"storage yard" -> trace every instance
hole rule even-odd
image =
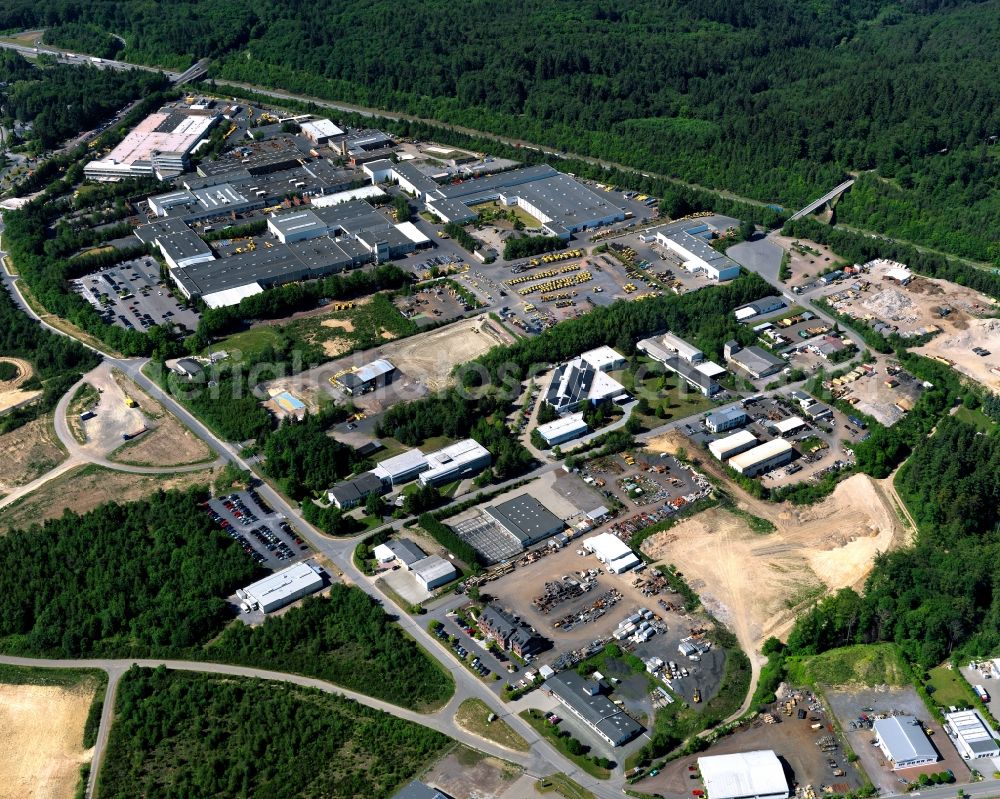
[[[960,756],[938,722],[934,720],[913,687],[893,688],[881,686],[876,688],[840,688],[826,690],[826,697],[843,730],[848,743],[859,756],[859,762],[876,787],[884,793],[902,793],[907,782],[916,781],[921,773],[937,773],[951,769],[958,782],[967,782],[970,774],[969,767]],[[926,729],[931,731],[930,742],[941,757],[936,763],[893,771],[880,748],[872,745],[873,737],[872,724],[876,719],[894,715],[910,715],[921,721]]]
[[[965,329],[942,333],[923,346],[915,349],[914,352],[941,360],[993,392],[1000,392],[1000,319],[973,319],[968,321]]]
[[[0,749],[0,799],[70,799],[79,780],[81,764],[88,761],[91,753],[82,746],[84,725],[97,688],[93,682],[86,682],[74,687],[22,684],[0,684],[0,739],[4,742]]]
[[[758,714],[734,733],[721,738],[704,752],[680,758],[666,764],[657,776],[640,780],[636,785],[637,789],[647,794],[654,793],[669,799],[682,799],[705,787],[697,772],[698,757],[772,749],[787,765],[791,772],[792,781],[805,791],[809,785],[817,796],[827,792],[846,794],[861,787],[862,779],[856,768],[846,761],[846,752],[831,725],[831,721],[822,701],[807,691],[796,691],[791,696],[768,707],[768,712]]]

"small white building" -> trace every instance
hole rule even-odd
[[[318,146],[327,145],[332,141],[345,135],[345,132],[329,119],[324,118],[310,121],[301,124],[301,131],[303,136]]]
[[[431,591],[455,579],[458,575],[457,569],[448,561],[436,555],[431,555],[411,565],[410,570],[418,581],[427,591]]]
[[[1000,744],[997,740],[996,734],[988,725],[978,710],[972,709],[944,714],[945,728],[959,753],[967,760],[1000,757]]]
[[[806,423],[800,416],[792,416],[792,417],[775,422],[772,426],[776,433],[781,436],[789,435],[798,432],[806,427]]]
[[[781,763],[772,749],[755,751],[699,757],[697,763],[709,799],[787,799],[789,795],[789,786]]]
[[[700,364],[704,359],[704,355],[702,351],[681,338],[668,332],[660,338],[661,345],[666,348],[675,351],[681,359],[691,364]]]
[[[604,563],[610,573],[622,573],[637,566],[641,561],[629,547],[618,537],[610,533],[602,533],[585,540],[583,544],[583,548],[596,556],[598,560]]]
[[[579,437],[588,432],[589,427],[583,419],[583,413],[579,412],[555,420],[537,427],[537,431],[547,445],[551,447]]]
[[[237,589],[236,596],[252,607],[257,607],[265,613],[274,611],[302,597],[320,590],[323,586],[323,579],[319,571],[306,562],[300,562],[268,576],[242,589]]]

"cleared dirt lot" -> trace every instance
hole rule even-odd
[[[790,254],[789,267],[793,276],[787,281],[787,285],[792,286],[807,282],[811,278],[815,278],[821,270],[829,267],[840,259],[827,247],[815,242],[776,235],[772,235],[768,238]]]
[[[419,778],[427,784],[437,787],[456,799],[494,799],[503,795],[521,777],[521,772],[516,767],[497,758],[487,756],[463,746],[458,746],[436,764],[424,775]]]
[[[89,683],[71,688],[35,685],[0,685],[0,772],[0,799],[59,799],[72,797],[79,777],[79,766],[91,756],[82,746],[84,724],[95,693],[95,685]]]
[[[712,612],[734,630],[747,653],[758,651],[760,642],[770,635],[782,636],[793,623],[796,608],[826,592],[862,583],[869,572],[874,555],[904,544],[910,536],[897,517],[886,481],[876,481],[858,474],[839,484],[831,496],[816,505],[799,507],[756,500],[731,483],[728,487],[739,509],[772,522],[777,531],[764,535],[752,532],[745,519],[718,507],[702,512],[645,541],[642,552],[659,561],[675,564]],[[667,441],[655,440],[650,447],[676,447],[683,438],[673,435]],[[706,459],[702,466],[715,474],[711,463]]]
[[[127,502],[139,500],[158,490],[183,489],[194,485],[211,483],[216,470],[210,469],[174,475],[141,475],[115,471],[92,465],[85,465],[69,471],[46,483],[35,491],[6,507],[0,515],[0,532],[26,527],[62,515],[64,509],[84,513],[110,501]]]
[[[51,414],[42,418],[34,420],[9,433],[0,436],[0,453],[4,454],[0,462],[0,493],[6,493],[12,489],[30,482],[53,468],[66,459],[67,455],[59,443],[52,426]]]
[[[14,365],[19,372],[13,379],[6,381],[0,381],[0,412],[13,408],[32,400],[41,395],[42,391],[26,391],[19,388],[35,373],[30,363],[21,359],[6,357],[1,357],[0,361]]]
[[[913,351],[917,353],[946,359],[956,369],[994,392],[1000,391],[1000,320],[995,319],[969,320],[967,329],[948,334],[938,335],[927,344]],[[981,347],[989,351],[989,355],[982,357],[971,351],[975,347]]]
[[[125,464],[161,466],[180,466],[214,460],[213,454],[206,444],[183,425],[171,414],[139,388],[134,382],[120,375],[116,375],[117,382],[138,402],[150,430],[134,441],[127,442],[116,449],[110,459]]]

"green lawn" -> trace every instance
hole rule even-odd
[[[246,354],[256,354],[270,347],[276,347],[283,337],[277,328],[268,326],[258,326],[242,332],[234,334],[211,345],[206,349],[205,354],[221,350],[228,351],[231,355],[236,351]]]
[[[971,425],[984,433],[988,433],[996,427],[996,424],[985,415],[981,409],[969,409],[962,404],[955,413],[955,417],[961,421]]]
[[[930,678],[926,685],[927,690],[934,702],[942,707],[972,705],[973,699],[973,692],[968,684],[957,670],[941,666],[929,670],[928,674]]]
[[[491,723],[488,720],[492,710],[480,699],[470,698],[463,701],[459,707],[455,717],[456,721],[460,726],[476,735],[510,749],[523,752],[529,751],[530,747],[527,741],[510,727],[508,723],[496,717]]]
[[[789,680],[793,684],[816,686],[821,685],[835,686],[860,684],[870,686],[884,684],[899,686],[907,684],[900,653],[893,644],[872,644],[845,647],[827,651],[819,655],[789,658],[786,662]]]

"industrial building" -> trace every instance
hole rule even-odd
[[[451,799],[453,798],[440,791],[419,781],[414,780],[391,797],[391,799]]]
[[[747,413],[739,408],[730,408],[710,413],[705,419],[704,423],[707,429],[713,433],[721,433],[745,425],[748,421]]]
[[[927,736],[920,722],[912,716],[891,716],[886,718],[875,720],[873,729],[878,741],[878,745],[885,756],[892,764],[894,770],[909,768],[936,762],[940,758]]]
[[[583,677],[571,670],[567,670],[548,678],[545,684],[546,688],[567,708],[605,741],[614,747],[624,745],[642,733],[645,729],[604,694],[604,685],[598,680]]]
[[[187,109],[165,108],[148,116],[124,137],[122,141],[105,156],[87,163],[84,168],[85,177],[92,180],[115,181],[130,177],[155,176],[161,180],[181,174],[188,167],[190,153],[220,119],[220,115]]]
[[[358,396],[390,384],[396,375],[396,368],[388,359],[378,359],[354,370],[344,372],[333,379],[341,389],[350,396]]]
[[[138,226],[133,233],[143,243],[157,246],[167,264],[172,270],[197,264],[214,261],[215,255],[205,242],[182,221],[173,218]]]
[[[519,542],[523,549],[564,530],[567,524],[550,511],[536,498],[528,494],[522,494],[507,501],[484,508],[484,513],[499,527]]]
[[[419,475],[420,482],[425,485],[437,486],[477,474],[492,464],[492,455],[487,449],[473,439],[465,439],[426,455],[429,468]]]
[[[786,307],[786,303],[782,297],[771,296],[750,303],[735,310],[736,321],[743,322],[755,317],[777,311]]]
[[[349,480],[339,483],[328,491],[328,500],[336,507],[341,510],[347,510],[365,502],[370,494],[384,495],[387,489],[381,479],[372,472],[366,472]]]
[[[729,459],[729,466],[742,475],[749,477],[755,477],[790,462],[794,454],[794,450],[789,442],[781,438],[777,438],[741,453]]]
[[[726,437],[709,443],[708,448],[712,455],[722,462],[759,445],[758,439],[748,430],[743,430]]]
[[[518,206],[537,219],[547,234],[568,239],[572,233],[603,226],[624,220],[626,212],[608,199],[595,193],[573,178],[545,165],[529,166],[449,185],[440,185],[409,162],[394,163],[384,160],[366,163],[363,168],[374,183],[394,181],[405,191],[424,203],[427,209],[446,222],[465,223],[476,218],[475,205],[496,201],[507,206]]]
[[[973,709],[944,713],[945,729],[960,754],[967,760],[1000,757],[1000,744],[997,740],[996,734],[988,725],[978,710]]]
[[[806,427],[806,423],[800,416],[794,416],[772,423],[771,427],[777,435],[784,436],[789,436],[802,430]]]
[[[786,362],[780,358],[774,356],[757,346],[741,347],[729,348],[728,359],[749,374],[752,378],[757,379],[776,373],[786,366]]]
[[[711,375],[720,373],[721,368],[710,362],[704,362],[701,351],[679,338],[668,333],[662,336],[651,337],[637,342],[637,349],[663,365],[666,369],[682,378],[690,387],[708,397],[716,395],[722,388]]]
[[[695,223],[689,220],[682,220],[657,230],[655,235],[657,242],[677,255],[683,268],[692,273],[705,275],[708,279],[718,282],[722,282],[734,279],[739,276],[741,266],[727,256],[712,248],[708,242],[713,234],[705,223]]]
[[[524,658],[535,655],[547,648],[548,642],[517,617],[492,605],[485,605],[477,623],[481,631],[486,635],[493,638],[502,649],[511,651],[519,657]]]
[[[756,751],[699,757],[697,763],[704,784],[708,799],[787,799],[790,795],[788,782],[781,762],[772,750]]]
[[[416,563],[420,562],[428,557],[419,546],[407,539],[393,539],[375,546],[373,550],[373,554],[379,563],[388,563],[396,560],[404,569],[409,569]]]
[[[399,455],[384,460],[378,463],[372,471],[377,476],[385,483],[393,487],[409,482],[418,477],[420,473],[428,469],[429,465],[425,456],[419,449],[411,449]]]
[[[330,120],[325,118],[305,122],[300,125],[302,135],[314,144],[318,146],[328,145],[337,141],[345,136],[345,132]]]
[[[238,589],[236,594],[244,603],[252,608],[258,608],[265,613],[274,611],[300,598],[320,590],[323,586],[323,578],[318,569],[305,562],[300,562],[268,576],[242,589]]]
[[[458,572],[453,564],[437,555],[430,555],[410,565],[410,570],[416,579],[427,591],[431,591],[453,580],[458,576]]]
[[[610,533],[602,533],[584,540],[583,548],[596,556],[598,560],[605,564],[608,572],[618,574],[629,570],[639,565],[641,561],[629,547],[618,537]]]
[[[235,214],[241,214],[263,208],[265,203],[263,197],[253,194],[247,196],[229,182],[190,189],[179,189],[166,193],[149,197],[147,201],[150,209],[159,217],[164,218],[168,217],[180,219],[188,223]]]
[[[572,413],[585,404],[598,405],[609,400],[622,401],[628,396],[625,388],[602,369],[595,365],[594,361],[601,365],[615,362],[613,358],[606,357],[606,353],[595,351],[599,354],[593,361],[587,358],[592,353],[586,353],[557,367],[554,371],[546,395],[546,401],[560,413]],[[604,347],[623,361],[623,357],[609,348]]]
[[[536,428],[538,433],[548,446],[552,447],[583,435],[588,432],[589,426],[583,419],[583,412],[578,412],[560,418],[548,423],[540,425]]]

